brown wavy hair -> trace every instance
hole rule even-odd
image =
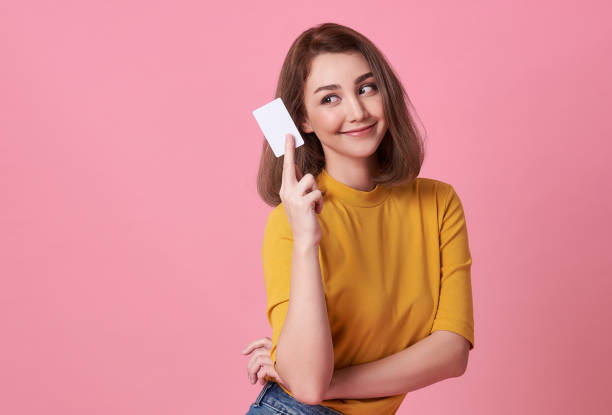
[[[364,56],[370,67],[383,99],[383,110],[388,129],[376,152],[379,165],[379,174],[373,177],[373,183],[394,186],[412,181],[419,174],[424,158],[424,135],[419,132],[409,109],[413,107],[403,86],[382,53],[367,37],[348,27],[334,23],[324,23],[304,31],[292,44],[284,60],[277,85],[275,99],[280,97],[299,130],[305,144],[295,149],[295,162],[300,168],[303,174],[311,173],[315,178],[325,166],[325,159],[323,149],[319,140],[315,133],[304,133],[300,127],[305,120],[304,94],[306,81],[310,72],[312,60],[318,55],[324,53],[335,53],[358,52]],[[266,204],[274,207],[282,203],[279,194],[281,185],[284,156],[276,157],[264,137],[257,179],[257,191]]]

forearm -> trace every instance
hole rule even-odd
[[[463,351],[461,343],[439,331],[435,332],[409,347],[399,352],[379,360],[336,370],[333,375],[330,385],[323,399],[348,399],[371,398],[396,395],[416,390],[448,378],[459,376],[463,359]]]
[[[278,341],[276,355],[276,370],[286,382],[289,389],[297,397],[305,403],[319,403],[328,387],[333,373],[334,365],[333,347],[325,298],[321,278],[321,273],[318,254],[318,244],[299,245],[295,244],[293,249],[289,306],[283,327]]]

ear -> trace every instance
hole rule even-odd
[[[314,131],[311,126],[309,120],[306,118],[304,122],[302,123],[301,128],[302,126],[302,131],[306,133],[311,133]]]

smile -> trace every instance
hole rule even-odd
[[[368,128],[357,131],[351,132],[345,132],[341,134],[343,134],[353,136],[360,136],[367,135],[372,132],[374,128],[373,127],[377,124],[375,123],[368,127]]]

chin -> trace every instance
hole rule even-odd
[[[357,154],[357,153],[368,156],[375,152],[378,148],[384,137],[384,135],[380,137],[377,136],[360,138],[360,137],[343,136],[342,146],[346,151],[346,153],[352,153]]]
[[[365,140],[358,142],[348,143],[348,145],[343,148],[341,152],[346,155],[352,157],[361,158],[365,158],[369,157],[376,152],[380,143],[379,140]]]

